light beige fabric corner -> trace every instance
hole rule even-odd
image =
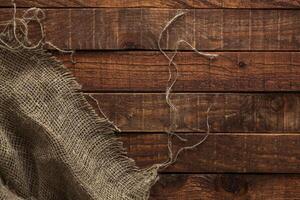
[[[153,167],[146,170],[141,170],[137,168],[132,160],[124,155],[122,144],[115,138],[114,129],[106,120],[99,117],[78,90],[79,86],[67,69],[53,57],[39,48],[32,50],[21,48],[17,50],[11,50],[1,47],[0,52],[0,191],[0,199],[76,200],[87,200],[91,199],[104,200],[132,199],[137,200],[148,199],[150,187],[157,181],[157,168]]]

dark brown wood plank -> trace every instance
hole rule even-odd
[[[300,0],[271,0],[273,1],[265,0],[208,0],[210,1],[204,0],[147,0],[100,0],[57,0],[53,1],[43,0],[15,0],[18,6],[23,7],[30,7],[34,6],[39,7],[105,7],[109,8],[114,7],[141,7],[164,8],[300,8]],[[6,0],[0,0],[0,6],[11,6],[10,1]]]
[[[173,89],[175,91],[185,92],[188,91],[198,92],[209,91],[300,91],[300,53],[280,52],[281,53],[269,52],[265,53],[251,52],[238,52],[228,53],[216,52],[220,55],[217,59],[210,61],[192,52],[182,52],[177,55],[175,61],[178,65],[179,78]],[[74,57],[77,64],[71,64],[69,55],[62,56],[58,57],[71,69],[82,86],[83,91],[147,91],[164,92],[169,78],[168,62],[160,52],[153,52],[133,51],[125,52],[121,51],[117,52],[94,52],[91,51],[83,53],[76,53]]]
[[[194,149],[184,151],[179,157],[176,163],[164,171],[169,172],[194,173],[221,173],[225,172],[244,173],[300,173],[300,135],[283,133],[279,134],[247,134],[243,133],[239,134],[234,134],[220,133],[218,134],[213,134],[201,145]],[[146,167],[156,163],[164,162],[168,159],[167,152],[167,138],[166,134],[146,134],[139,133],[135,134],[126,134],[121,137],[128,152],[129,156],[136,160],[137,164],[142,167]],[[194,133],[182,134],[189,142],[180,142],[175,138],[173,139],[174,151],[185,146],[195,144],[203,138],[203,135]]]
[[[162,48],[170,50],[174,49],[178,40],[183,39],[188,41],[200,50],[258,50],[265,51],[282,50],[286,51],[291,50],[299,50],[300,44],[300,10],[251,10],[247,9],[243,10],[229,9],[199,9],[197,10],[191,10],[184,16],[178,19],[168,30],[163,36]],[[47,40],[62,48],[80,49],[84,50],[91,49],[148,49],[158,50],[157,43],[160,32],[170,19],[174,17],[178,11],[174,9],[160,9],[122,8],[110,9],[46,9],[47,18],[45,21],[45,31],[47,35]],[[1,12],[0,21],[11,18],[11,9],[2,8]],[[185,46],[181,46],[180,49],[189,49]],[[32,35],[37,38],[39,35]]]
[[[226,200],[230,199],[245,200],[295,200],[300,199],[300,176],[295,174],[291,175],[281,175],[277,174],[263,175],[255,175],[229,174],[223,175],[209,174],[199,175],[195,174],[191,175],[183,174],[160,174],[160,179],[151,191],[151,200],[197,200],[201,199],[210,200]]]
[[[235,94],[229,93],[223,94],[211,93],[213,94],[195,93],[178,93],[172,94],[171,98],[178,109],[179,116],[178,125],[178,131],[183,132],[202,132],[206,131],[206,112],[209,106],[213,104],[209,113],[209,119],[211,131],[216,132],[266,132],[270,133],[277,132],[299,132],[300,128],[299,118],[300,114],[300,94],[283,94],[279,93],[261,94],[251,94],[247,93],[243,94]],[[97,99],[101,108],[104,112],[121,130],[129,132],[141,131],[156,132],[166,131],[169,127],[170,121],[170,111],[165,99],[165,95],[157,93],[104,93],[102,94],[93,94],[93,97]],[[87,97],[90,101],[96,108],[96,104],[91,98]]]

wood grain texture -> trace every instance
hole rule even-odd
[[[265,53],[245,52],[238,52],[228,53],[216,52],[220,55],[217,59],[210,61],[192,52],[182,52],[177,55],[175,61],[178,65],[179,78],[172,91],[188,92],[213,91],[300,91],[300,53],[296,53],[282,52],[278,53],[270,52]],[[83,91],[103,92],[104,91],[141,91],[164,92],[169,78],[168,62],[160,52],[149,52],[137,51],[125,52],[121,51],[115,52],[95,52],[89,51],[84,53],[80,52],[75,54],[76,65],[71,63],[69,55],[59,57],[72,71],[82,86]]]
[[[300,94],[283,94],[279,93],[271,94],[246,94],[230,94],[232,93],[223,94],[211,93],[213,94],[193,93],[179,93],[171,95],[171,98],[178,109],[179,116],[178,125],[178,131],[183,132],[202,132],[206,131],[206,112],[209,106],[213,104],[209,113],[209,119],[211,131],[216,132],[249,132],[267,132],[271,133],[276,132],[299,132],[300,128],[299,118],[300,114]],[[104,93],[102,94],[93,94],[93,97],[97,99],[101,108],[110,120],[114,121],[116,125],[126,132],[158,132],[165,131],[169,128],[170,118],[170,112],[165,100],[165,95],[157,93]],[[97,108],[94,101],[91,98],[87,97],[93,105]]]
[[[163,36],[162,48],[169,50],[174,49],[178,40],[183,39],[189,42],[200,50],[247,50],[251,51],[256,50],[266,51],[281,50],[298,50],[300,46],[300,10],[251,10],[247,9],[243,10],[227,9],[199,9],[197,10],[190,10],[187,15],[183,16],[174,23]],[[46,9],[47,18],[45,21],[45,31],[47,35],[47,40],[62,48],[81,49],[81,50],[94,49],[107,49],[130,49],[157,50],[157,42],[159,34],[168,21],[174,17],[178,11],[174,9],[162,9],[118,8],[116,9]],[[11,19],[11,9],[2,8],[1,13],[0,20]],[[31,37],[38,38],[39,34],[33,34]],[[180,49],[189,49],[185,46],[181,46]]]
[[[198,173],[221,173],[225,172],[244,173],[300,173],[300,150],[300,135],[283,133],[275,134],[252,134],[238,133],[234,134],[220,133],[214,133],[201,145],[194,149],[185,151],[180,155],[176,163],[165,170],[165,172]],[[138,133],[123,135],[122,139],[129,156],[134,159],[139,166],[146,167],[156,163],[164,162],[168,159],[167,152],[167,138],[166,134],[145,134]],[[193,145],[202,139],[203,135],[195,133],[181,134],[189,142],[181,142],[174,137],[173,140],[174,152],[180,148],[189,145]]]
[[[294,0],[121,0],[15,0],[18,7],[45,7],[47,17],[45,24],[46,39],[61,48],[79,50],[102,50],[75,53],[76,64],[70,64],[68,55],[59,57],[71,69],[82,86],[82,91],[91,93],[97,99],[102,110],[123,132],[118,135],[124,144],[129,156],[136,160],[138,166],[147,167],[155,163],[160,163],[168,160],[167,135],[163,132],[168,129],[171,115],[163,94],[169,76],[166,59],[158,52],[157,42],[158,37],[165,24],[181,10],[189,13],[175,22],[163,36],[162,47],[166,50],[174,50],[177,40],[184,39],[200,50],[219,51],[220,57],[212,62],[191,52],[182,52],[175,58],[179,66],[179,78],[171,98],[179,109],[178,132],[183,137],[187,138],[189,142],[180,142],[177,138],[172,139],[175,151],[184,146],[194,144],[203,138],[206,130],[206,110],[213,103],[208,119],[212,133],[204,143],[193,150],[183,152],[175,164],[161,172],[161,178],[151,191],[151,200],[195,200],[204,199],[227,200],[231,199],[244,200],[300,200],[300,121],[300,71],[300,40],[300,0]],[[0,0],[0,20],[12,19],[12,12],[10,1]],[[32,23],[30,29],[30,37],[36,41],[42,34]],[[218,93],[221,92],[289,92],[294,93]],[[86,93],[86,97],[97,111],[96,103]],[[107,50],[132,50],[152,50],[150,51],[104,51]],[[181,46],[179,50],[190,50],[185,46]],[[19,17],[24,9],[18,9]]]
[[[227,200],[231,199],[240,200],[300,200],[300,176],[295,174],[291,175],[282,175],[276,174],[266,175],[255,175],[227,174],[223,175],[209,174],[200,175],[194,174],[189,175],[185,174],[162,174],[158,182],[151,191],[151,200],[197,200],[202,199]]]
[[[105,7],[109,8],[116,7],[141,7],[164,8],[300,8],[300,1],[298,0],[240,0],[182,0],[118,0],[57,0],[53,1],[43,0],[15,0],[15,1],[19,7],[34,7],[32,6],[41,7]],[[0,6],[4,7],[11,6],[10,2],[6,0],[0,0]]]

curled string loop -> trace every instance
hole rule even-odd
[[[46,14],[42,9],[34,7],[28,9],[24,11],[22,17],[17,17],[17,12],[16,3],[12,0],[13,12],[12,19],[7,21],[1,22],[0,25],[5,27],[0,34],[0,47],[13,51],[18,51],[21,49],[33,49],[42,48],[46,45],[62,53],[70,53],[72,63],[75,63],[73,56],[75,52],[74,50],[64,50],[60,48],[52,43],[46,40],[46,35],[44,30],[44,26],[43,22],[46,18]],[[38,41],[34,43],[30,41],[29,36],[29,31],[28,27],[30,22],[36,22],[39,26],[40,33],[41,35]],[[3,35],[9,35],[9,41],[4,39]]]
[[[179,113],[178,109],[171,99],[170,97],[172,90],[174,86],[177,81],[179,75],[178,70],[178,66],[174,60],[178,52],[180,45],[183,44],[187,46],[193,50],[193,51],[199,55],[209,59],[210,61],[214,59],[219,55],[215,54],[205,53],[199,51],[188,42],[182,39],[177,41],[175,45],[175,49],[173,55],[169,56],[162,48],[161,43],[163,35],[173,23],[177,21],[181,17],[188,13],[185,10],[184,12],[180,12],[171,19],[164,27],[160,33],[158,41],[158,48],[159,50],[169,62],[168,65],[169,76],[165,94],[165,98],[166,102],[169,107],[171,115],[171,120],[169,130],[166,131],[167,135],[168,159],[168,160],[161,164],[157,164],[158,167],[163,169],[168,167],[176,162],[179,156],[184,150],[188,150],[193,149],[205,142],[210,134],[209,115],[213,102],[208,108],[206,114],[206,124],[207,128],[205,136],[198,142],[190,146],[186,146],[181,148],[173,155],[173,149],[172,138],[173,136],[177,137],[180,141],[187,142],[188,140],[177,134],[176,130],[178,126]]]

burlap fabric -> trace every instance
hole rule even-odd
[[[20,48],[13,50],[1,47],[0,52],[0,199],[76,200],[87,200],[91,199],[104,200],[133,199],[147,199],[151,187],[157,179],[157,167],[141,170],[136,167],[133,161],[124,155],[122,144],[116,139],[113,127],[104,119],[99,117],[78,90],[80,87],[66,68],[59,62],[41,48],[31,49]]]

